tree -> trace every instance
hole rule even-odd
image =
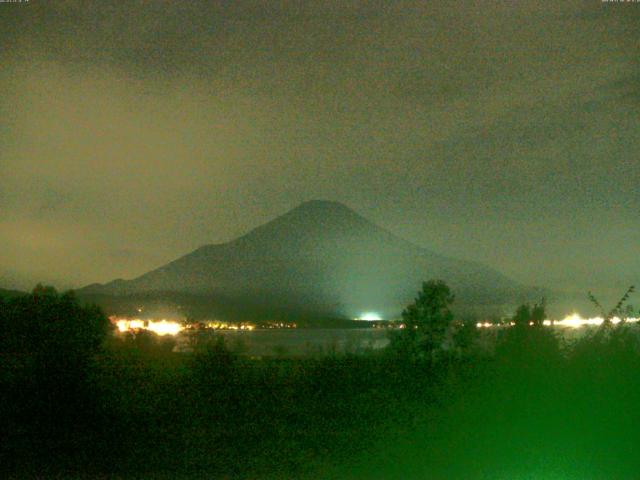
[[[546,300],[543,296],[540,302],[532,305],[525,303],[518,306],[513,317],[514,327],[506,329],[500,336],[497,346],[496,353],[501,357],[519,367],[523,365],[550,362],[555,361],[559,355],[559,340],[553,329],[542,328],[547,316],[546,311]]]
[[[603,319],[603,323],[602,326],[606,328],[610,326],[614,317],[618,317],[624,320],[633,313],[633,307],[627,304],[631,294],[635,292],[635,286],[631,285],[613,308],[606,313],[604,309],[595,296],[590,292],[588,292],[588,298],[600,312]]]
[[[417,297],[402,313],[404,328],[402,340],[406,347],[413,347],[421,353],[431,353],[442,346],[447,332],[451,324],[453,317],[450,307],[454,300],[454,296],[445,282],[440,280],[431,280],[423,283],[422,288]]]
[[[531,314],[530,316],[531,320],[535,326],[539,326],[543,325],[543,323],[547,316],[546,311],[546,299],[543,297],[539,303],[534,304],[531,310]]]
[[[13,298],[4,304],[6,329],[4,338],[6,342],[1,346],[2,350],[22,354],[49,357],[66,357],[70,361],[78,361],[86,359],[97,353],[110,327],[109,321],[97,306],[81,306],[72,290],[61,295],[53,288],[37,285],[31,294]]]
[[[547,316],[546,311],[546,299],[543,297],[540,302],[533,305],[533,307],[527,303],[522,304],[517,308],[513,318],[514,323],[518,326],[528,326],[532,324],[535,326],[542,326]]]
[[[516,310],[513,320],[516,326],[524,326],[528,325],[532,317],[531,309],[530,304],[526,303],[520,305]]]
[[[84,401],[94,358],[110,328],[109,321],[97,306],[81,306],[72,291],[61,295],[53,288],[39,285],[30,294],[8,299],[0,304],[0,315],[2,331],[0,337],[0,355],[5,361],[0,363],[0,378],[11,379],[10,389],[15,395],[14,401],[21,397],[25,410],[40,411],[41,417],[34,416],[34,422],[41,421],[43,417],[54,420],[64,412],[72,417]]]
[[[638,346],[637,341],[637,333],[629,327],[626,320],[634,314],[633,308],[628,303],[631,294],[636,290],[632,284],[625,292],[613,308],[607,311],[592,293],[588,291],[588,298],[599,311],[603,321],[597,329],[587,331],[576,343],[572,351],[573,360],[580,364],[603,365],[613,362],[621,369],[628,368],[629,363],[637,361]],[[615,317],[619,318],[620,322],[612,323]]]
[[[457,322],[457,327],[454,331],[452,338],[455,346],[459,353],[459,354],[463,355],[471,353],[474,345],[478,338],[478,331],[476,319],[474,317],[463,319]]]

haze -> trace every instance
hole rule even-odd
[[[311,198],[340,201],[383,227],[415,243],[447,255],[484,262],[523,283],[575,291],[616,289],[639,280],[640,87],[638,35],[639,5],[592,1],[462,2],[305,2],[280,5],[270,2],[63,2],[0,4],[0,63],[0,285],[25,289],[42,280],[62,288],[137,276],[204,244],[230,240]]]

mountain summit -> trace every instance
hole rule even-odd
[[[315,314],[356,317],[364,312],[375,311],[385,316],[397,315],[412,298],[424,280],[438,278],[447,281],[461,302],[504,303],[520,288],[500,273],[484,265],[443,256],[402,239],[369,221],[340,202],[313,200],[303,203],[290,211],[230,242],[203,246],[188,254],[132,280],[117,280],[104,285],[92,285],[80,290],[81,294],[123,295],[161,293],[187,294],[217,299],[219,303],[234,304],[241,313],[243,306],[266,306],[278,310],[311,312]]]

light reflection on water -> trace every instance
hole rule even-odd
[[[225,339],[225,344],[233,351],[247,355],[256,356],[281,355],[305,355],[339,353],[356,353],[384,348],[389,343],[387,329],[364,328],[362,329],[271,329],[247,331],[222,330],[216,331],[215,335],[222,335]]]

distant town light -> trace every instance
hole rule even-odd
[[[382,317],[378,314],[374,312],[367,312],[362,314],[359,318],[359,320],[370,321],[377,321],[382,320]]]
[[[125,332],[133,330],[149,330],[161,336],[168,335],[176,335],[184,329],[184,326],[177,322],[173,322],[164,320],[156,321],[148,320],[144,321],[139,319],[120,319],[115,322],[117,327],[120,332]]]
[[[598,326],[605,322],[602,317],[584,318],[577,313],[573,313],[560,320],[553,320],[547,319],[542,322],[544,326],[566,327],[573,328],[579,328],[583,326]],[[487,322],[479,322],[475,324],[477,328],[485,328],[502,326],[499,324],[495,324]],[[624,318],[624,322],[629,323],[636,323],[640,322],[640,318],[632,317]],[[610,319],[612,324],[618,324],[623,321],[620,317],[614,317]],[[507,325],[514,326],[515,322],[511,322]],[[533,322],[529,322],[529,325],[533,325]]]
[[[185,328],[182,325],[176,322],[169,322],[165,320],[162,320],[158,322],[149,322],[148,329],[161,336],[166,335],[176,335]]]

